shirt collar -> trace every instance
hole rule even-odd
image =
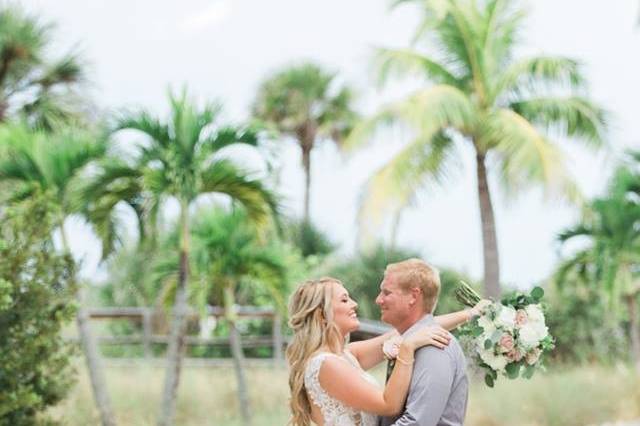
[[[421,326],[425,326],[430,325],[435,321],[433,315],[431,314],[425,314],[422,318],[417,321],[408,329],[401,335],[405,337],[417,331]]]

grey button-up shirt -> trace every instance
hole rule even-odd
[[[457,340],[453,337],[448,346],[444,349],[428,346],[418,349],[415,354],[415,362],[408,397],[402,414],[398,417],[380,417],[380,426],[456,426],[463,425],[468,399],[468,381],[466,373],[466,362],[464,354]],[[405,336],[415,331],[422,326],[437,324],[432,315],[427,315],[415,324],[402,335]]]

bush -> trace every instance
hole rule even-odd
[[[60,334],[62,326],[74,317],[75,307],[72,302],[74,291],[73,285],[74,263],[70,256],[57,255],[50,237],[52,229],[52,215],[49,204],[41,197],[35,201],[28,201],[19,206],[0,211],[1,226],[0,235],[0,425],[16,426],[52,423],[38,414],[60,401],[66,394],[72,383],[73,376],[69,363],[72,347],[64,342]]]
[[[555,362],[588,363],[596,362],[610,364],[627,358],[630,349],[621,324],[612,315],[599,288],[583,283],[570,283],[565,284],[562,289],[558,288],[557,283],[553,283],[549,288],[547,312],[547,323],[551,333],[556,338],[556,347],[551,354]]]

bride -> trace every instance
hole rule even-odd
[[[470,311],[462,311],[435,317],[439,326],[427,326],[401,340],[394,368],[384,389],[380,389],[373,377],[365,371],[379,364],[384,358],[383,343],[399,335],[395,330],[378,337],[344,345],[349,334],[359,327],[356,311],[357,305],[339,280],[331,277],[303,282],[292,295],[289,308],[289,325],[295,333],[287,350],[287,359],[290,371],[289,382],[291,393],[290,406],[292,414],[290,424],[294,426],[308,426],[312,421],[318,426],[377,426],[377,415],[388,416],[398,414],[402,409],[411,381],[414,351],[422,346],[431,345],[442,349],[448,344],[451,337],[446,329],[452,329],[466,321],[481,308],[477,306]]]

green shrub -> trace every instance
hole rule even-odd
[[[0,210],[1,231],[0,238],[0,425],[15,426],[41,424],[51,424],[48,420],[38,417],[38,413],[59,402],[66,394],[72,383],[73,376],[69,363],[72,347],[65,343],[61,336],[61,327],[75,316],[75,307],[72,302],[74,292],[73,283],[74,264],[70,256],[62,256],[56,253],[50,237],[52,228],[52,215],[49,204],[40,196],[37,201],[28,201],[19,206]]]

